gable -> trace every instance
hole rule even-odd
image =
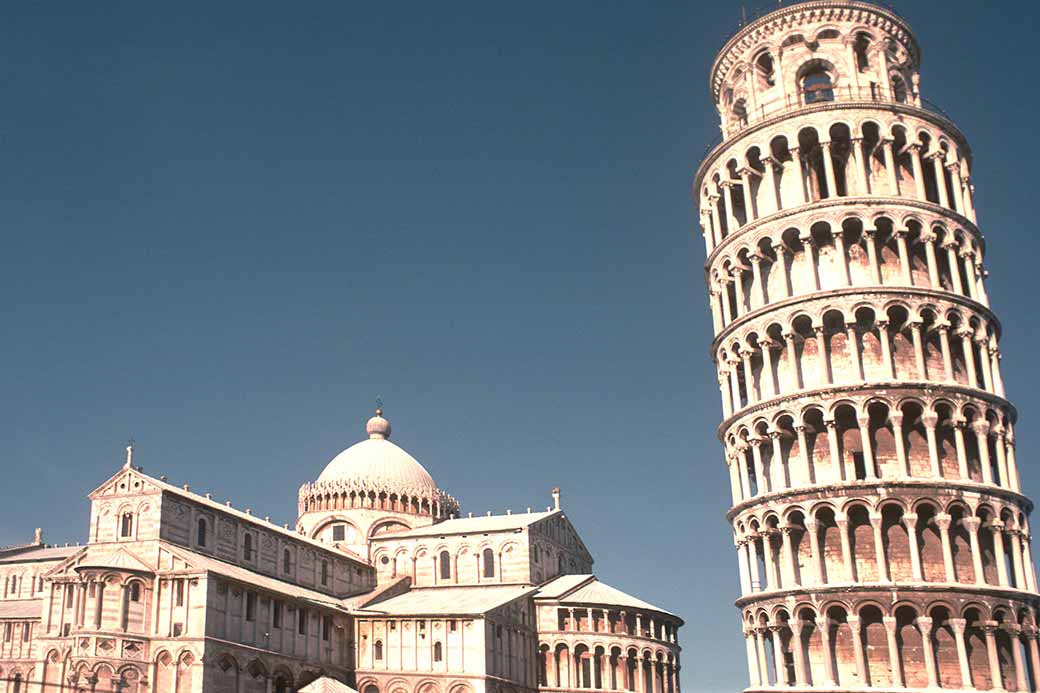
[[[576,529],[563,512],[557,512],[534,524],[528,529],[532,538],[539,538],[555,544],[591,563],[593,562],[593,558],[581,538]]]
[[[120,496],[135,496],[157,494],[162,490],[152,480],[137,469],[132,467],[123,467],[122,469],[88,494],[88,499],[93,501],[110,498],[116,498]]]
[[[65,575],[70,575],[82,569],[87,569],[104,571],[108,570],[122,572],[151,573],[156,569],[151,566],[141,557],[122,546],[118,547],[88,545],[54,566],[45,575],[49,577],[55,577]]]

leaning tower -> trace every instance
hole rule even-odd
[[[733,505],[730,512],[740,577],[740,610],[752,691],[783,687],[831,691],[945,688],[1023,691],[1040,689],[1036,579],[1030,555],[1029,500],[1021,493],[1014,446],[1016,411],[1005,395],[998,346],[1002,326],[988,304],[982,267],[985,245],[973,208],[972,154],[965,136],[945,113],[923,99],[919,76],[920,48],[906,21],[889,9],[855,1],[819,0],[785,6],[746,22],[720,51],[711,69],[711,88],[721,121],[722,139],[708,150],[694,182],[707,254],[705,269],[714,327],[712,348],[724,413],[718,431],[729,472]]]

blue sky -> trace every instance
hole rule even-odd
[[[698,160],[717,130],[706,81],[711,58],[741,16],[739,3],[460,2],[449,4],[401,3],[20,3],[8,7],[0,31],[3,107],[0,111],[0,296],[4,319],[0,369],[0,456],[9,486],[0,505],[0,545],[24,541],[41,525],[51,541],[85,541],[88,491],[119,468],[125,439],[133,434],[144,469],[287,523],[294,519],[297,488],[360,436],[379,395],[399,442],[474,513],[547,505],[551,486],[562,485],[564,507],[594,553],[602,579],[685,616],[683,680],[687,691],[733,691],[747,682],[736,609],[736,562],[727,525],[728,484],[714,431],[721,412],[709,354],[710,321],[702,278],[703,248],[689,191]],[[1023,412],[1018,454],[1027,493],[1040,489],[1032,452],[1040,382],[1028,358],[1038,339],[1029,278],[1039,246],[1021,206],[1036,198],[1032,144],[1037,98],[1020,66],[1032,63],[1037,9],[1032,3],[899,2],[924,47],[923,93],[951,113],[973,143],[979,219],[989,241],[990,296],[1005,325],[1004,370],[1010,395]]]

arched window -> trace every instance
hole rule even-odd
[[[321,585],[326,586],[328,583],[329,573],[327,560],[322,560],[321,567]]]
[[[442,644],[439,642],[435,642],[433,650],[433,662],[441,662],[443,658],[442,648]]]
[[[775,72],[773,58],[769,52],[762,52],[755,61],[755,71],[758,78],[758,83],[760,88],[768,88],[774,86],[775,82]]]
[[[447,580],[451,578],[451,565],[449,552],[445,551],[440,552],[439,559],[439,571],[440,579]]]
[[[336,542],[345,541],[345,524],[335,524],[332,528],[332,540]]]
[[[831,77],[826,70],[821,67],[815,67],[806,73],[802,78],[801,86],[805,104],[833,101],[835,97],[833,87],[833,82]]]
[[[141,597],[141,583],[135,581],[130,584],[129,589],[129,600],[132,602],[139,602]]]
[[[251,561],[253,556],[253,546],[252,535],[247,533],[244,537],[243,542],[243,552],[244,560]]]
[[[22,675],[19,673],[15,673],[12,683],[12,693],[22,693]]]
[[[905,82],[899,75],[894,75],[891,77],[892,93],[893,98],[896,102],[903,103],[907,103],[908,99],[908,90]]]
[[[733,107],[733,118],[740,126],[747,126],[749,122],[746,101],[742,98],[737,100]]]
[[[368,684],[364,689],[362,693],[379,693],[378,687],[372,684]]]
[[[9,584],[9,595],[17,595],[18,591],[18,580],[17,576],[11,576]]]
[[[565,563],[563,555],[561,554],[558,559],[558,573],[564,573]]]
[[[131,512],[126,512],[121,516],[120,527],[120,537],[132,537],[133,520],[133,516]]]
[[[289,549],[284,549],[283,554],[283,572],[287,574],[291,572],[291,554]]]
[[[483,576],[486,578],[492,578],[495,576],[494,551],[490,548],[485,548],[482,556],[483,560]]]
[[[205,518],[199,518],[197,525],[197,545],[201,547],[206,547],[206,538],[207,524]]]
[[[383,644],[381,640],[376,640],[374,644],[374,660],[383,660]]]
[[[860,72],[866,71],[870,67],[868,51],[870,43],[870,37],[864,33],[858,33],[854,43],[854,50],[857,70]]]

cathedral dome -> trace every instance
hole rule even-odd
[[[382,416],[382,412],[377,410],[376,415],[369,420],[366,427],[369,438],[346,449],[333,458],[318,477],[317,483],[338,482],[357,487],[377,489],[382,488],[414,493],[437,492],[438,488],[433,478],[415,458],[388,439],[391,432],[390,422]]]
[[[366,425],[367,439],[352,445],[332,459],[313,483],[306,483],[300,486],[297,524],[300,530],[316,537],[336,523],[360,522],[355,510],[369,511],[374,510],[386,516],[373,525],[363,523],[356,528],[364,538],[376,530],[386,531],[388,518],[396,517],[396,526],[407,528],[453,516],[459,512],[459,501],[440,489],[428,471],[410,454],[389,440],[391,429],[390,423],[379,409]],[[328,538],[337,542],[334,530]]]

